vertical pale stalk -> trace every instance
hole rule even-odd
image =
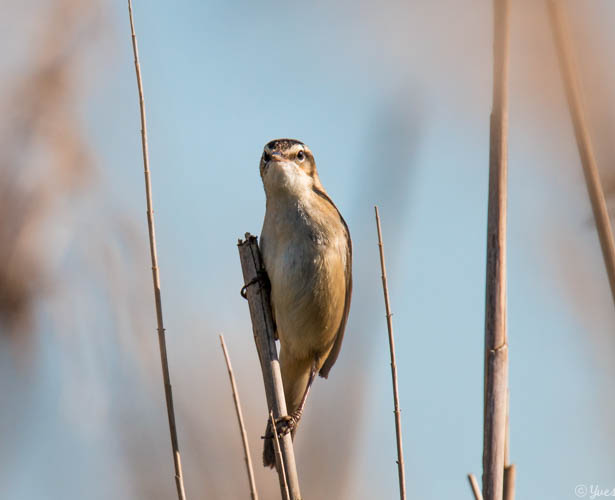
[[[515,487],[516,469],[514,464],[510,464],[506,466],[504,476],[504,500],[514,500],[515,494]]]
[[[478,482],[474,474],[468,474],[468,480],[475,500],[483,500],[483,497],[479,487]]]
[[[484,406],[483,471],[483,500],[502,500],[505,457],[508,370],[508,355],[506,313],[506,230],[507,184],[508,81],[509,49],[508,0],[494,0],[494,40],[493,99],[490,132],[490,152],[486,284],[485,335],[485,383]]]
[[[233,371],[229,355],[226,346],[223,335],[221,333],[219,336],[229,375],[234,402],[244,451],[244,457],[249,481],[251,496],[252,500],[258,500],[258,495],[256,487],[248,440],[247,433],[245,428],[241,406],[239,396]]]
[[[280,445],[279,438],[277,432],[273,431],[274,447],[274,451],[276,458],[276,462],[280,464],[281,477],[283,480],[281,491],[283,500],[290,500],[290,496],[288,486],[286,479],[286,473],[284,465],[284,461],[282,458],[282,453]],[[270,421],[272,429],[276,429],[274,416],[272,410],[270,413]]]
[[[515,482],[516,472],[515,465],[510,463],[510,452],[509,448],[510,438],[510,417],[509,413],[510,397],[510,391],[508,388],[507,397],[506,429],[505,442],[505,459],[503,500],[514,500],[515,492]]]
[[[385,306],[390,351],[392,382],[393,389],[395,422],[398,460],[397,459],[400,496],[401,500],[406,500],[405,470],[404,465],[402,439],[401,416],[399,401],[397,371],[392,320],[392,314],[390,308],[390,304],[384,253],[379,212],[377,206],[374,206],[377,229],[382,281]]]
[[[274,336],[274,330],[269,291],[263,284],[264,268],[256,237],[246,233],[244,241],[239,241],[238,246],[245,286],[245,295],[248,301],[255,342],[261,365],[264,386],[269,410],[272,411],[275,419],[288,415],[283,388],[280,366]],[[282,493],[287,483],[290,496],[290,500],[300,500],[301,496],[292,440],[290,432],[281,437],[280,441],[281,455],[281,463],[276,457],[276,465]]]
[[[174,411],[166,347],[165,332],[163,321],[160,280],[157,256],[150,174],[147,138],[147,129],[144,97],[138,52],[137,42],[134,25],[131,0],[128,0],[129,17],[130,21],[134,59],[138,89],[140,109],[142,145],[142,152],[143,156],[149,237],[156,313],[159,344],[168,418],[175,470],[175,481],[179,500],[186,500],[183,480],[183,475],[179,450]]]
[[[564,4],[560,1],[550,0],[548,4],[551,22],[557,48],[560,66],[580,158],[597,228],[602,252],[613,299],[615,304],[615,244],[607,207],[585,114],[578,69],[569,32],[568,20]]]

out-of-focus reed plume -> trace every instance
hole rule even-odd
[[[7,381],[0,427],[6,453],[1,456],[0,481],[4,486],[18,484],[10,469],[32,459],[26,454],[33,435],[45,421],[46,429],[62,428],[62,421],[71,423],[60,439],[63,445],[91,439],[114,423],[107,417],[118,388],[113,385],[121,370],[113,370],[112,362],[129,352],[133,371],[140,364],[133,361],[153,358],[147,349],[137,347],[144,314],[134,289],[142,286],[133,270],[134,251],[145,243],[132,235],[136,233],[131,221],[109,204],[109,194],[101,186],[95,156],[85,136],[82,109],[92,87],[89,66],[102,63],[98,42],[106,22],[99,1],[43,0],[5,8],[15,31],[14,51],[2,63],[0,114],[0,290],[0,342],[4,348],[0,374]],[[27,365],[28,371],[16,370],[12,360],[22,361],[36,340],[45,346],[45,357]],[[42,379],[47,376],[54,380],[52,401],[41,398]],[[76,480],[74,495],[88,485]],[[45,359],[53,359],[51,373],[45,365]],[[97,450],[100,456],[111,453],[109,448]],[[39,443],[43,451],[48,443]],[[56,496],[51,488],[48,496]]]
[[[33,330],[33,309],[35,301],[53,287],[52,262],[58,255],[57,221],[52,217],[62,211],[67,199],[76,194],[83,183],[92,174],[91,155],[83,136],[77,109],[79,90],[75,73],[87,41],[97,30],[96,2],[62,0],[49,6],[37,5],[46,13],[38,18],[44,20],[33,40],[24,50],[23,58],[31,62],[22,75],[5,90],[1,105],[0,138],[0,208],[3,220],[0,231],[0,332],[11,337]]]

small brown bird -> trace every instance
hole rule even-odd
[[[271,301],[280,347],[280,363],[288,416],[276,421],[277,433],[292,432],[293,437],[302,414],[310,387],[317,373],[326,379],[339,354],[350,307],[352,287],[352,244],[347,224],[320,182],[312,152],[304,143],[291,139],[277,139],[266,144],[260,163],[260,172],[266,194],[266,211],[260,241],[260,247],[271,288]],[[263,456],[263,465],[273,467],[275,463],[271,429],[268,425]]]

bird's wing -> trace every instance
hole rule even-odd
[[[340,352],[346,325],[349,313],[352,291],[352,243],[348,227],[343,217],[329,196],[323,190],[313,187],[314,192],[323,198],[333,206],[337,212],[344,227],[347,245],[346,246],[346,267],[345,271],[346,283],[346,289],[344,307],[342,318],[337,332],[333,347],[319,372],[320,377],[327,378],[330,370],[336,361]]]

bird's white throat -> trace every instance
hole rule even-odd
[[[280,161],[276,162],[270,162],[265,171],[263,177],[264,188],[268,198],[279,197],[289,197],[302,198],[309,195],[312,189],[313,183],[313,179],[292,161]]]

